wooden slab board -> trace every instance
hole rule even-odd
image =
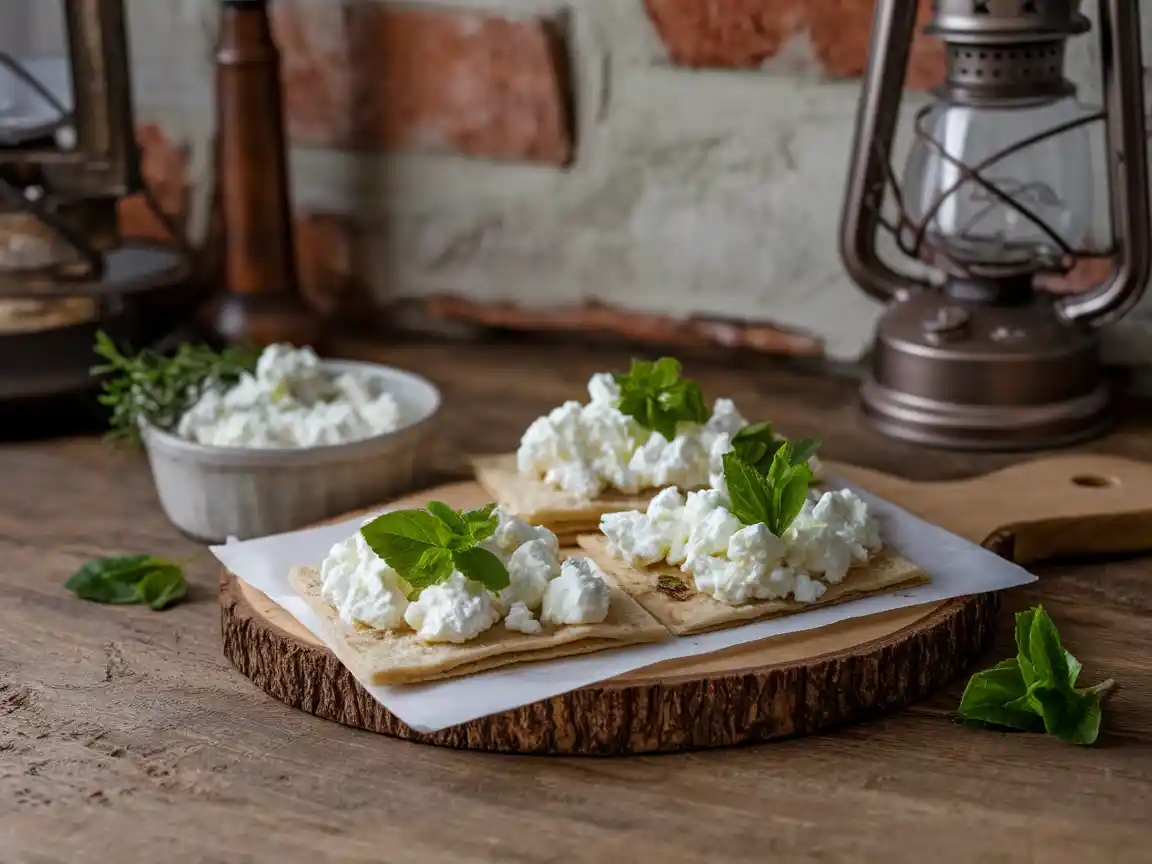
[[[431,734],[415,733],[370,697],[333,655],[289,614],[258,591],[226,571],[220,577],[224,653],[239,670],[270,695],[300,709],[340,723],[422,743],[480,750],[543,754],[618,755],[731,745],[814,733],[909,704],[958,676],[977,658],[996,624],[998,595],[983,594],[851,620],[809,632],[773,638],[700,657],[665,662],[580,690]],[[1074,555],[1152,550],[1152,465],[1109,456],[1076,455],[1034,460],[986,476],[957,482],[920,484],[861,468],[830,462],[829,470],[910,511],[1022,564]],[[486,496],[476,483],[442,486],[392,502],[399,506],[421,506],[432,497],[459,507],[483,504]]]

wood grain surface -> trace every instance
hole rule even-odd
[[[1010,612],[1043,601],[1091,683],[1114,676],[1124,688],[1108,703],[1100,745],[1076,749],[1041,736],[972,731],[951,721],[961,681],[900,713],[832,733],[756,746],[614,760],[518,757],[426,747],[363,732],[313,717],[270,698],[232,668],[221,652],[215,559],[164,523],[143,457],[110,451],[93,438],[0,446],[0,860],[17,864],[60,862],[488,862],[576,862],[819,861],[1144,862],[1152,839],[1152,590],[1146,558],[1040,566],[1038,584],[1007,594],[986,663],[1011,655]],[[579,392],[591,372],[626,365],[629,353],[532,344],[442,345],[424,343],[350,352],[421,371],[444,389],[446,407],[433,483],[463,476],[463,452],[507,450],[534,416]],[[792,435],[822,435],[828,456],[918,480],[957,480],[1008,466],[1020,458],[934,453],[889,442],[861,428],[852,383],[782,371],[758,360],[739,370],[696,362],[689,369],[712,395],[730,395],[753,417],[771,418]],[[147,551],[185,560],[193,589],[188,602],[164,613],[83,603],[60,589],[64,579],[90,556]],[[1113,435],[1085,449],[1152,461],[1152,417],[1135,410]]]

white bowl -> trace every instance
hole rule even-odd
[[[160,501],[169,520],[185,534],[203,542],[220,543],[231,537],[244,539],[291,531],[355,509],[378,504],[411,488],[421,471],[422,446],[440,406],[440,391],[424,377],[379,364],[349,361],[324,361],[324,367],[334,372],[353,371],[377,376],[397,401],[407,425],[394,432],[346,444],[319,447],[274,449],[218,447],[196,443],[146,424],[141,433]]]

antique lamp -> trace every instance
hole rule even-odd
[[[934,101],[915,114],[912,152],[900,183],[892,166],[892,149],[919,4],[908,0],[878,0],[841,225],[841,254],[850,276],[867,294],[889,304],[881,320],[861,398],[866,416],[881,432],[906,441],[962,449],[1021,449],[1062,445],[1098,434],[1108,426],[1111,401],[1099,360],[1098,328],[1124,314],[1141,297],[1152,268],[1143,73],[1138,6],[1131,0],[1101,0],[1099,20],[1105,107],[1097,112],[1083,109],[1063,71],[1067,41],[1091,29],[1078,0],[936,0],[927,32],[944,41],[947,55],[946,81],[934,92]],[[1086,293],[1058,297],[1039,288],[1045,279],[1063,276],[1089,257],[1112,259],[1109,278]],[[1104,121],[1109,190],[1093,190],[1089,124]],[[922,264],[921,275],[904,275],[878,255],[878,232],[886,230],[904,254]],[[1091,243],[1094,194],[1110,193],[1111,243]]]
[[[51,10],[43,0],[30,1],[22,11],[5,2],[0,14],[5,32],[0,34],[0,404],[88,392],[91,388],[92,344],[98,327],[139,347],[167,335],[191,312],[195,298],[171,288],[184,287],[191,268],[189,251],[141,179],[133,123],[123,0],[60,0]],[[120,240],[116,206],[119,198],[140,192],[177,241],[175,246]],[[55,22],[62,32],[57,50],[29,56],[13,24],[34,14]]]

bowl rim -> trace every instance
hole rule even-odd
[[[215,459],[267,463],[303,463],[349,458],[361,451],[375,451],[383,444],[401,439],[428,424],[439,414],[443,401],[440,389],[424,376],[404,369],[370,361],[321,359],[322,367],[336,371],[359,371],[391,380],[400,379],[425,390],[431,398],[429,408],[417,419],[389,432],[345,443],[302,447],[264,448],[219,446],[190,441],[177,434],[160,428],[144,420],[140,421],[143,443],[148,451],[156,444],[172,454],[208,460]]]

